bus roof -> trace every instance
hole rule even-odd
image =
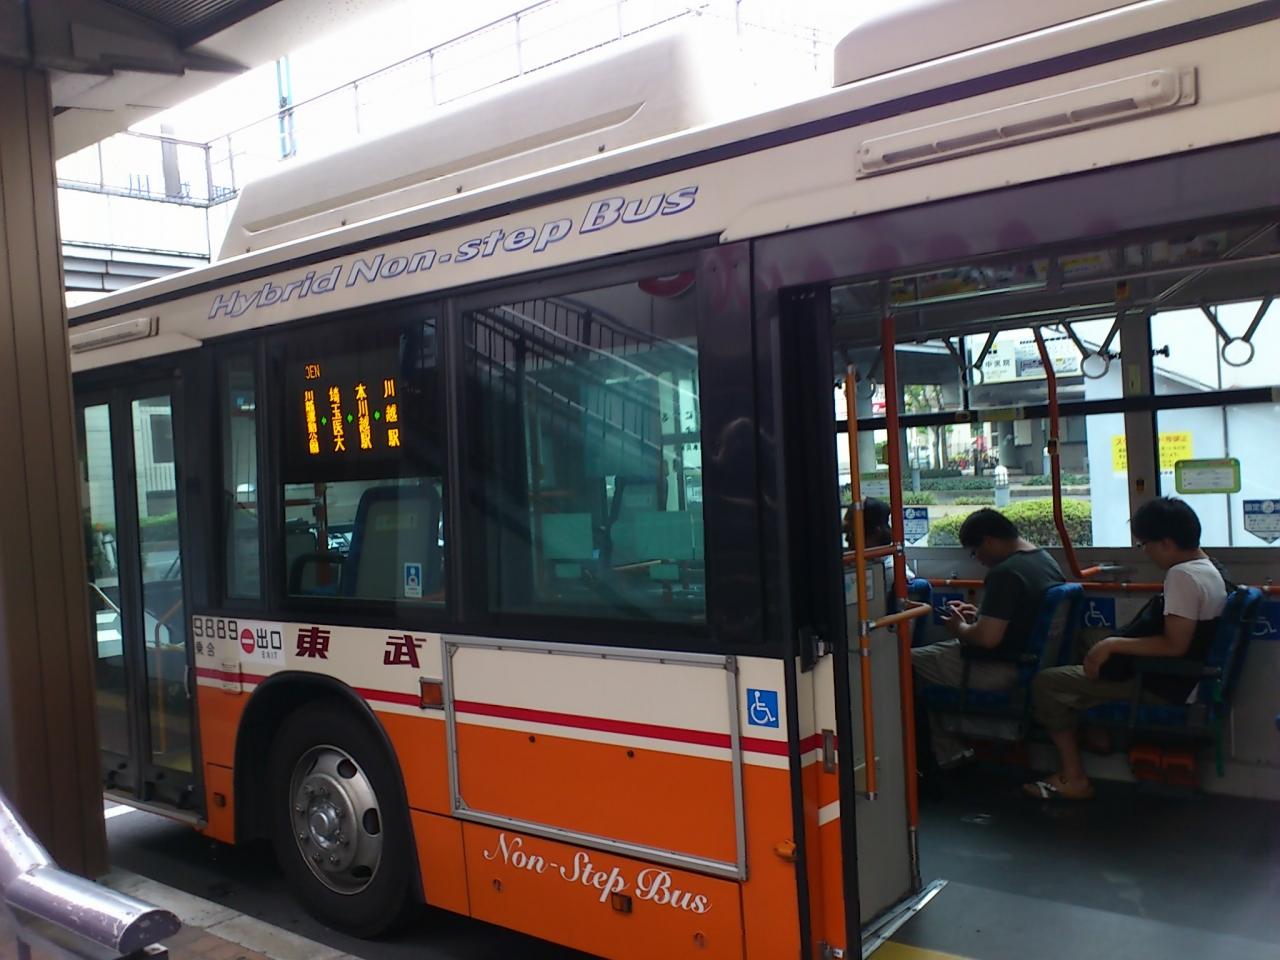
[[[967,51],[1133,4],[1131,0],[1055,0],[1051,3],[1010,3],[1006,0],[902,0],[896,5],[870,17],[840,40],[834,52],[834,84],[839,86]]]
[[[621,46],[609,46],[432,111],[418,124],[306,162],[285,162],[274,174],[249,183],[239,197],[218,260],[508,181],[684,131],[724,122],[820,92],[823,83],[815,71],[782,62],[763,72],[717,27],[680,21],[679,28],[644,33]]]
[[[746,116],[665,133],[574,159],[546,155],[551,165],[529,170],[513,155],[506,179],[472,185],[463,171],[444,180],[453,188],[441,196],[406,188],[351,201],[350,206],[366,205],[367,217],[352,209],[331,224],[315,213],[312,232],[108,296],[70,311],[72,326],[103,320],[205,291],[227,291],[277,271],[305,269],[307,264],[331,264],[332,258],[417,237],[449,242],[451,229],[500,216],[509,219],[535,207],[553,211],[553,205],[605,191],[621,192],[624,184],[663,178],[662,188],[680,188],[698,169],[724,171],[729,161],[770,152],[781,170],[794,170],[794,149],[809,139],[841,131],[873,137],[878,129],[907,126],[910,133],[929,129],[918,124],[954,117],[956,99],[978,106],[1000,101],[1004,88],[1056,92],[1053,77],[1064,74],[1092,76],[1086,68],[1124,58],[1117,41],[1132,40],[1137,53],[1157,51],[1179,42],[1178,35],[1190,24],[1186,39],[1196,39],[1195,22],[1251,7],[1251,0],[1149,0],[851,83],[802,100]],[[875,188],[875,207],[848,205],[857,166],[851,153],[843,157],[809,157],[830,167],[822,176],[841,178],[831,183],[813,176],[759,182],[743,197],[744,184],[726,182],[724,190],[737,193],[731,215],[659,218],[654,222],[683,228],[667,235],[638,229],[630,233],[644,247],[711,234],[732,240],[932,199],[940,195],[936,170],[917,177],[906,171],[884,189]],[[964,166],[966,172],[982,169],[979,176],[955,178],[942,193],[964,193],[997,185],[1051,177],[1101,164],[1127,161],[1175,148],[1130,134],[1108,160],[1092,142],[1084,153],[1044,152],[1052,163],[1020,164],[992,173],[992,164]],[[1256,110],[1246,130],[1226,140],[1261,135],[1276,124]],[[357,146],[341,157],[341,163],[357,166],[380,148],[376,142]],[[275,321],[307,313],[278,311]],[[1179,149],[1187,149],[1186,133],[1178,129]],[[1186,100],[1194,103],[1194,77]],[[1214,24],[1211,33],[1232,29]],[[839,192],[840,206],[829,202]]]

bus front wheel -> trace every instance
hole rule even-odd
[[[406,912],[410,896],[414,845],[409,818],[401,800],[393,764],[377,737],[340,702],[326,701],[307,704],[287,717],[274,741],[270,759],[273,844],[278,861],[293,890],[311,914],[329,926],[360,937],[373,937],[393,927]]]

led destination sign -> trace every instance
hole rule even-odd
[[[302,366],[302,385],[298,406],[307,457],[319,460],[345,460],[378,453],[396,452],[401,445],[401,406],[397,378],[393,376],[377,377],[361,376],[359,371],[341,369],[341,363],[306,362]]]

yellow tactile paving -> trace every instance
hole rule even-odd
[[[888,941],[878,948],[872,956],[877,960],[965,960],[965,958],[952,954]]]

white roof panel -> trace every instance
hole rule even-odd
[[[834,86],[840,86],[1118,8],[1143,5],[1119,0],[903,0],[891,9],[867,19],[837,43],[834,55]]]

